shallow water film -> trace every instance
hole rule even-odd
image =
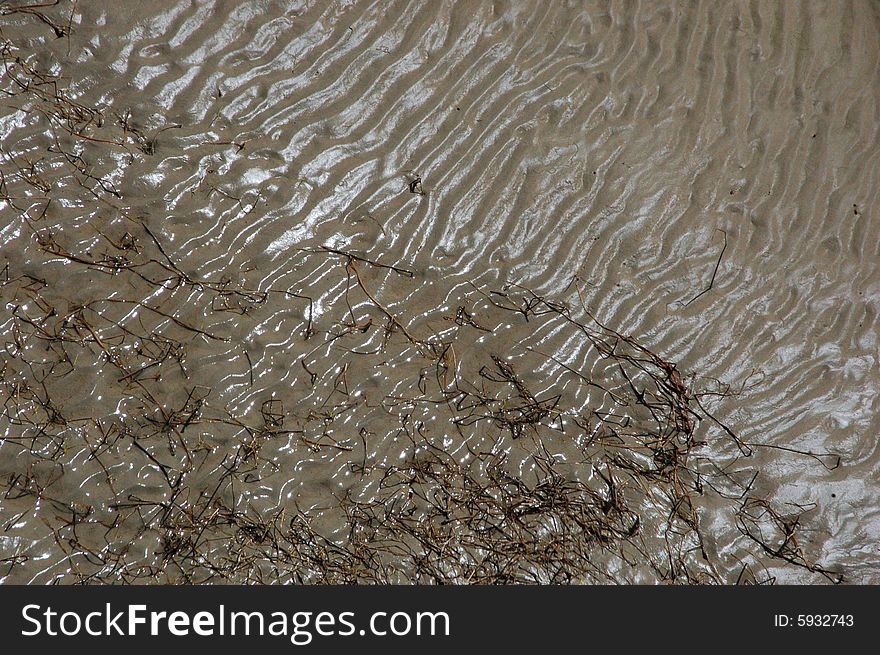
[[[0,400],[0,580],[7,583],[393,582],[398,583],[880,583],[878,409],[880,6],[871,1],[811,2],[113,2],[0,2]]]

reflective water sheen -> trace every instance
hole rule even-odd
[[[456,422],[445,403],[406,403],[452,369],[489,394],[484,368],[502,353],[538,396],[559,386],[569,407],[607,407],[608,397],[578,381],[571,367],[600,382],[621,374],[560,323],[495,307],[492,289],[521,301],[531,292],[596,320],[669,360],[699,391],[730,390],[701,400],[720,423],[702,417],[696,435],[707,443],[696,457],[726,462],[748,488],[800,523],[796,546],[808,560],[853,582],[880,583],[878,311],[880,307],[880,6],[867,0],[840,2],[184,2],[77,2],[43,10],[58,31],[31,11],[0,14],[6,73],[0,117],[0,249],[5,414],[0,449],[0,578],[8,583],[96,580],[219,581],[219,567],[246,540],[256,559],[233,580],[317,580],[283,572],[276,540],[242,523],[276,515],[276,530],[292,530],[299,512],[313,517],[312,527],[338,545],[358,518],[327,509],[346,495],[363,503],[380,492],[382,472],[405,461],[421,434],[462,463],[480,448],[505,453],[508,471],[527,479],[536,463],[520,436],[496,422]],[[708,487],[694,506],[706,554],[693,578],[735,583],[746,565],[754,580],[825,583],[823,574],[767,556],[737,528],[738,490],[717,493]],[[568,476],[603,489],[602,467],[584,466],[576,423],[562,415],[542,440]],[[656,582],[677,577],[626,555],[595,555],[597,571],[583,571],[582,581]],[[665,542],[651,522],[664,502],[633,482],[647,549]],[[137,528],[185,506],[202,509],[161,529]],[[432,360],[418,341],[437,334],[455,347]],[[179,566],[193,540],[216,560]],[[721,422],[749,446],[751,457],[739,457]],[[239,466],[234,483],[223,472]]]

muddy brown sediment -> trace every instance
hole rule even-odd
[[[3,102],[0,111],[0,272],[3,426],[0,453],[0,575],[5,583],[164,582],[880,582],[878,575],[878,232],[878,9],[872,2],[835,3],[381,3],[153,3],[121,12],[111,3],[1,4]]]

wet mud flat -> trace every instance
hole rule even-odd
[[[0,3],[0,337],[0,579],[7,583],[665,583],[880,582],[878,459],[878,140],[880,10],[871,2],[833,3],[504,3],[162,2],[116,11],[112,3]]]

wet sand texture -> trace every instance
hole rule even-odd
[[[9,583],[365,582],[482,583],[880,582],[878,416],[880,7],[874,2],[168,2],[120,3],[89,1],[40,8],[24,2],[0,3],[0,301],[0,437],[0,580]]]

